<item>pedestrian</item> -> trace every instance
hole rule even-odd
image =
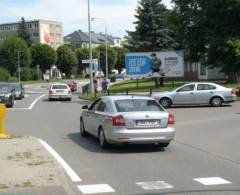
[[[93,83],[94,85],[94,91],[96,95],[98,92],[98,83],[97,79],[94,79]]]
[[[103,93],[107,93],[108,87],[108,82],[105,77],[102,82],[102,91]]]

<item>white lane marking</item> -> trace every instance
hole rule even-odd
[[[204,185],[220,185],[227,184],[231,184],[231,182],[224,179],[220,177],[209,177],[205,178],[194,178],[194,180]]]
[[[143,188],[145,190],[158,190],[167,189],[171,189],[175,187],[169,184],[164,181],[153,181],[151,182],[137,182],[136,184]]]
[[[64,169],[69,177],[71,178],[72,182],[79,182],[83,181],[81,179],[74,171],[65,161],[53,148],[44,141],[41,139],[39,139],[40,142],[53,156]]]
[[[46,94],[45,94],[43,95],[42,95],[34,100],[31,105],[30,105],[28,109],[31,110],[34,106],[42,97],[46,96]]]
[[[107,184],[99,184],[95,185],[79,185],[77,186],[80,191],[84,194],[91,194],[102,193],[106,193],[115,192],[115,191],[112,187]]]

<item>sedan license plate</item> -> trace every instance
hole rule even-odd
[[[58,90],[55,92],[60,93],[64,93],[66,91],[64,90]]]
[[[160,124],[160,120],[138,120],[137,122],[136,120],[136,125],[139,126],[158,126]]]

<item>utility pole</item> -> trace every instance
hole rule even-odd
[[[92,64],[92,40],[91,25],[91,19],[90,0],[88,0],[88,22],[89,38],[89,61],[90,77],[90,85],[91,93],[94,93],[93,81],[92,66],[93,62]]]
[[[17,51],[17,56],[18,54],[17,58],[18,56],[18,78],[20,84],[21,81],[21,74],[20,61],[20,52],[22,51]]]
[[[40,80],[40,70],[39,72],[40,65],[37,65],[37,70],[38,80]]]

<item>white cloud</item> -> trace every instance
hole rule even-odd
[[[27,5],[15,6],[5,8],[0,5],[0,11],[4,10],[4,17],[11,16],[11,20],[19,20],[23,15],[27,20],[36,19],[45,19],[62,21],[64,24],[64,34],[68,34],[75,30],[80,29],[87,30],[87,0],[41,0],[35,3]],[[103,18],[107,21],[108,26],[108,30],[111,34],[118,35],[123,35],[126,30],[133,30],[134,28],[133,23],[135,19],[134,16],[137,5],[137,0],[128,0],[128,2],[123,4],[119,3],[120,4],[108,4],[110,5],[92,4],[91,7],[91,11],[92,17],[96,17]],[[92,25],[92,29],[95,31],[100,31],[104,32],[104,27],[103,22],[99,20],[100,21],[95,21]],[[170,0],[162,0],[168,7],[171,6]],[[0,22],[4,22],[2,18]]]

